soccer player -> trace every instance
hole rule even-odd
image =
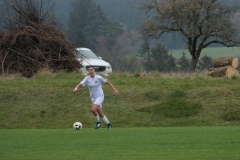
[[[100,128],[101,124],[100,125],[100,120],[99,116],[101,117],[104,122],[108,125],[108,129],[111,129],[112,125],[104,114],[102,108],[102,104],[104,100],[104,95],[102,87],[102,83],[107,83],[114,91],[117,96],[119,93],[111,83],[106,79],[99,75],[96,75],[95,72],[95,68],[92,66],[87,67],[89,75],[84,78],[74,89],[73,92],[76,92],[80,86],[88,86],[90,92],[90,96],[92,103],[92,112],[95,117],[96,121],[96,124],[95,129],[96,129]]]

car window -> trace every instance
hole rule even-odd
[[[100,59],[90,50],[78,50],[82,55],[88,59]]]

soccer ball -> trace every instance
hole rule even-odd
[[[80,122],[76,122],[73,124],[73,128],[77,130],[81,130],[82,128],[82,123]]]

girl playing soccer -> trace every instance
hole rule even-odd
[[[99,116],[101,117],[104,122],[108,125],[108,129],[111,129],[112,125],[104,114],[102,108],[102,104],[104,100],[104,94],[102,88],[102,83],[107,83],[114,91],[117,96],[119,93],[111,83],[106,79],[100,76],[95,74],[95,68],[92,66],[90,66],[86,69],[88,69],[89,75],[84,78],[75,88],[72,92],[76,92],[80,86],[88,86],[90,92],[90,96],[92,103],[92,112],[95,117],[96,121],[96,124],[95,129],[98,129],[101,125]]]

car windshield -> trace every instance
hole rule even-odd
[[[100,59],[90,50],[77,50],[84,56],[82,57],[86,57],[88,59]]]

